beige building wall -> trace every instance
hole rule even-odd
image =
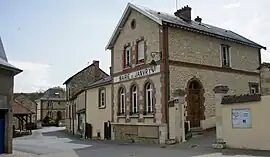
[[[223,137],[227,147],[236,148],[247,149],[251,149],[270,150],[270,138],[269,134],[270,130],[270,126],[266,123],[269,118],[270,120],[270,116],[269,112],[270,108],[269,104],[270,100],[270,96],[262,96],[260,101],[242,103],[232,104],[228,104],[222,105],[222,113],[223,119],[222,117],[223,129]],[[251,111],[251,128],[232,128],[232,109],[250,109]]]
[[[239,44],[234,43],[203,35],[186,31],[181,29],[171,28],[169,26],[168,33],[169,55],[170,60],[174,61],[174,63],[170,63],[169,69],[170,73],[169,81],[170,87],[170,99],[173,95],[173,92],[177,89],[185,90],[187,87],[188,81],[195,77],[202,82],[204,91],[205,103],[204,102],[205,110],[204,114],[206,120],[201,120],[201,125],[203,129],[210,128],[215,126],[215,104],[213,88],[219,84],[225,84],[230,88],[229,94],[244,94],[249,93],[249,82],[260,83],[259,74],[257,69],[259,66],[259,51],[258,49]],[[230,58],[231,68],[234,69],[244,71],[242,72],[237,72],[230,70],[222,70],[220,47],[222,43],[230,46]],[[205,65],[210,67],[203,67],[200,65]],[[248,72],[257,72],[257,74],[251,73]],[[183,64],[185,63],[192,63],[190,64]]]
[[[101,138],[102,139],[104,139],[104,122],[112,121],[111,120],[112,115],[111,92],[111,85],[106,85],[104,86],[103,86],[87,90],[87,96],[86,101],[87,99],[86,116],[86,123],[88,123],[92,125],[92,137],[97,137],[97,133],[100,132]],[[105,99],[106,105],[105,103],[106,107],[104,108],[99,108],[99,91],[101,88],[105,89],[105,95],[106,101]]]

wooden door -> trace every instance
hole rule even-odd
[[[190,126],[191,128],[196,127],[200,127],[200,116],[201,118],[200,113],[201,115],[200,110],[201,103],[200,98],[200,91],[199,89],[195,89],[195,90],[190,89],[189,92],[188,97],[189,101],[187,102],[189,102],[188,107],[188,119],[190,122]]]

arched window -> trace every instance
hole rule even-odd
[[[138,113],[138,104],[137,95],[138,97],[137,92],[137,86],[135,85],[134,84],[131,88],[131,109],[132,113]]]
[[[119,90],[119,105],[118,110],[119,108],[119,114],[124,114],[125,112],[125,89],[121,87]]]
[[[145,89],[145,109],[146,113],[152,113],[153,111],[153,88],[152,84],[148,82],[147,84],[146,82]]]

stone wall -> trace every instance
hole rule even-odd
[[[139,123],[152,124],[158,123],[156,124],[161,124],[162,115],[163,116],[161,112],[162,102],[161,88],[162,88],[160,81],[161,76],[162,75],[159,74],[148,77],[146,77],[130,81],[123,82],[116,84],[113,85],[114,91],[113,95],[114,103],[114,121],[120,123],[126,123],[135,124]],[[153,83],[152,84],[154,88],[153,92],[154,98],[154,114],[144,115],[144,87],[147,82]],[[130,93],[132,84],[133,85],[137,85],[138,95],[139,114],[133,114],[135,115],[130,114],[131,110],[130,111],[131,99],[131,93]],[[126,114],[124,115],[117,115],[119,101],[118,100],[118,94],[120,87],[121,87],[125,88],[126,92]]]
[[[145,54],[145,63],[150,63],[152,60],[151,56],[151,52],[158,52],[160,51],[159,42],[159,25],[153,21],[141,14],[136,11],[131,11],[131,13],[128,18],[125,24],[121,30],[121,34],[118,37],[114,45],[115,45],[112,51],[112,69],[113,73],[121,72],[123,69],[123,54],[124,46],[128,44],[130,44],[132,48],[132,67],[136,67],[135,49],[136,41],[142,38],[144,39],[146,47]],[[131,23],[132,19],[136,21],[136,25],[135,29],[131,29]]]
[[[99,61],[93,61],[93,64],[87,67],[81,71],[71,78],[69,82],[66,85],[67,92],[67,96],[68,100],[73,97],[80,91],[95,81],[105,77],[107,76],[107,74],[99,68]]]
[[[116,125],[112,125],[114,137],[115,140],[134,140],[134,142],[139,143],[158,144],[159,142],[159,127],[157,126],[138,125],[120,125],[114,124]]]
[[[53,119],[56,120],[57,116],[57,112],[60,111],[62,116],[62,119],[65,119],[66,117],[66,101],[49,100],[42,100],[41,103],[41,120],[43,120],[47,115],[49,110],[50,111],[51,111],[53,115]],[[53,106],[48,106],[49,103],[53,104],[51,105]]]
[[[221,44],[225,44],[230,46],[230,56],[231,66],[233,69],[237,69],[242,70],[254,72],[260,65],[259,53],[259,49],[240,44],[235,43],[211,37],[196,33],[189,32],[182,29],[173,28],[169,28],[169,32],[168,37],[169,41],[169,58],[170,60],[186,62],[212,66],[221,67],[221,51],[220,53],[221,48]]]
[[[217,84],[227,84],[230,89],[228,94],[244,94],[249,93],[249,82],[255,82],[259,84],[260,80],[259,76],[255,76],[235,73],[224,72],[207,70],[208,69],[201,69],[189,67],[170,65],[170,92],[171,100],[173,97],[173,92],[177,89],[186,89],[188,81],[194,77],[198,79],[202,83],[204,91],[205,103],[204,102],[205,110],[205,115],[206,121],[202,121],[203,128],[213,127],[215,123],[215,119],[211,118],[215,116],[215,99],[213,89]]]

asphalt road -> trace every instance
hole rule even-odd
[[[211,141],[213,137],[211,136],[207,136],[197,140],[191,140],[191,141],[181,145],[167,146],[166,147],[158,145],[140,145],[128,143],[123,143],[112,141],[101,141],[85,140],[81,140],[67,133],[61,128],[50,127],[34,131],[32,135],[14,139],[13,141],[14,149],[38,155],[41,157],[49,157],[53,156],[56,157],[87,157],[223,157],[237,157],[260,156],[270,156],[269,152],[256,151],[224,150],[222,152],[218,152],[221,150],[213,150],[210,146]]]

